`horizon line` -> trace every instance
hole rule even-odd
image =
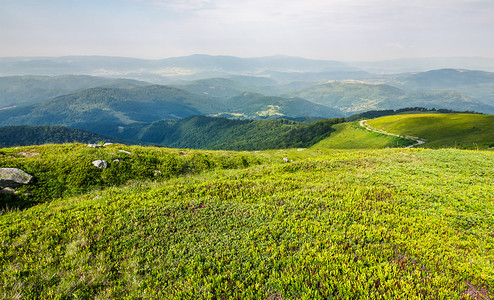
[[[142,60],[155,61],[178,58],[192,57],[194,56],[217,57],[225,57],[246,59],[270,58],[277,57],[296,58],[309,60],[320,61],[356,62],[382,62],[387,61],[410,60],[446,59],[494,59],[494,57],[478,56],[436,56],[414,57],[407,57],[383,59],[369,60],[358,59],[354,60],[344,59],[332,59],[314,58],[282,54],[278,54],[261,56],[241,56],[218,54],[220,55],[200,53],[178,56],[172,56],[160,58],[146,58],[130,56],[110,55],[101,55],[97,54],[91,55],[82,55],[76,54],[56,56],[49,56],[45,55],[35,56],[0,56],[0,59],[49,59],[60,58],[83,57],[92,58],[90,57],[99,58],[118,58]]]

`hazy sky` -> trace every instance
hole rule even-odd
[[[147,58],[162,58],[200,53],[204,54],[252,57],[280,54],[313,58],[344,60],[376,60],[409,57],[436,57],[469,56],[494,57],[494,0],[248,0],[7,0],[0,0],[0,56],[108,55]]]

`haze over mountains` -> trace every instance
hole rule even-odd
[[[442,69],[438,70],[433,70],[425,72],[408,74],[401,74],[388,82],[389,84],[411,90],[427,91],[436,90],[454,90],[465,95],[491,105],[494,105],[494,73],[482,71],[476,71],[461,69]]]
[[[489,113],[493,113],[492,106],[486,104],[452,90],[434,90],[425,92],[405,90],[386,84],[373,84],[359,83],[333,82],[314,86],[294,91],[289,95],[303,98],[324,105],[337,108],[349,114],[378,109],[396,109],[411,106],[415,107],[438,108],[453,108],[457,110],[469,110]]]
[[[126,79],[118,79],[98,77],[83,75],[65,75],[53,77],[43,76],[29,76],[20,76],[0,77],[0,108],[15,105],[23,105],[34,104],[44,100],[86,89],[97,87],[130,88],[150,84],[142,82]]]
[[[388,74],[371,73],[369,65],[278,56],[255,58],[243,58],[227,56],[194,55],[159,60],[150,60],[116,57],[99,57],[77,56],[54,58],[0,58],[0,126],[37,125],[59,125],[91,131],[100,134],[123,138],[131,136],[154,122],[187,118],[197,115],[238,119],[297,119],[308,120],[343,117],[371,110],[396,109],[407,107],[420,107],[461,111],[473,111],[490,114],[494,114],[494,73],[490,73],[491,59],[446,59],[435,61],[424,59],[417,66],[416,71],[430,65],[475,66],[484,62],[484,71],[463,69],[440,69],[423,72]],[[411,65],[396,63],[396,70],[407,70]],[[381,65],[377,63],[371,68],[376,68]]]
[[[388,74],[414,72],[425,72],[430,70],[451,68],[458,69],[485,70],[484,71],[494,72],[494,58],[470,57],[452,57],[446,58],[436,57],[430,58],[413,58],[397,59],[378,61],[372,61],[350,62],[348,64],[359,68],[368,72],[381,74],[384,73]]]
[[[294,57],[278,56],[255,58],[243,58],[228,56],[191,55],[191,56],[170,58],[159,60],[150,60],[116,57],[84,56],[74,56],[54,58],[0,58],[0,76],[39,75],[57,76],[69,74],[103,76],[113,76],[137,79],[144,79],[158,83],[165,83],[169,80],[209,78],[235,74],[240,75],[257,75],[282,76],[287,73],[335,73],[335,77],[342,73],[365,73],[358,69],[337,61],[314,60]]]
[[[420,58],[365,62],[341,62],[337,61],[308,59],[281,55],[255,58],[243,58],[231,56],[216,56],[198,54],[190,56],[177,57],[155,60],[119,57],[97,56],[32,57],[8,57],[0,58],[0,76],[41,75],[55,76],[69,74],[103,76],[120,76],[128,78],[135,76],[188,77],[197,77],[208,78],[223,74],[247,74],[252,75],[286,73],[353,73],[363,75],[367,72],[374,74],[391,74],[413,72],[422,72],[437,69],[449,68],[479,70],[494,72],[494,59],[490,58]]]

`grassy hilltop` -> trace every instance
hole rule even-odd
[[[429,148],[442,148],[453,147],[463,149],[486,149],[494,146],[494,115],[462,114],[414,114],[412,115],[401,115],[389,116],[370,120],[366,123],[375,128],[382,129],[388,132],[403,135],[409,135],[424,138],[429,141],[422,146]]]
[[[199,151],[115,145],[100,149],[88,148],[84,145],[66,144],[0,149],[0,161],[3,166],[23,168],[35,176],[31,193],[39,196],[39,201],[21,209],[10,206],[0,216],[0,298],[209,298],[302,299],[347,298],[441,298],[450,299],[494,297],[493,236],[494,212],[494,156],[492,152],[456,150],[395,149],[367,150],[292,149],[248,152]],[[95,157],[110,161],[109,168],[102,170],[89,165]]]
[[[322,149],[326,148],[339,149],[377,149],[391,147],[402,147],[411,145],[414,142],[408,139],[391,136],[375,132],[371,132],[360,126],[358,122],[347,122],[345,123],[337,124],[333,126],[335,132],[326,138],[313,145],[311,148]]]

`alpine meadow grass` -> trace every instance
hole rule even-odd
[[[132,153],[125,170],[110,175],[112,167],[90,173],[98,180],[82,189],[66,180],[65,189],[69,192],[38,201],[35,205],[4,210],[0,218],[0,294],[2,298],[108,298],[225,299],[229,298],[266,299],[386,299],[393,298],[412,299],[488,299],[494,297],[494,233],[494,181],[494,154],[490,152],[443,149],[439,150],[409,149],[358,150],[294,149],[253,152],[226,152],[167,149],[137,146],[125,149]],[[19,156],[27,149],[2,149],[2,163],[29,168],[40,178],[58,173],[70,177],[71,173],[59,165],[39,167],[44,156],[54,153],[69,160],[89,150],[77,145],[30,147],[39,156]],[[113,159],[121,147],[116,145],[101,150],[100,156]],[[156,169],[162,172],[160,176],[154,176]],[[113,179],[122,184],[110,184]]]

